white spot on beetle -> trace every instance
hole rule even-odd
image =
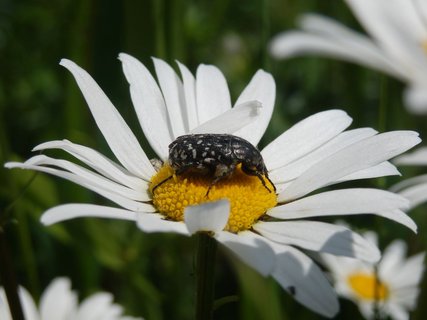
[[[202,154],[203,159],[205,156],[206,158],[207,153],[205,150]]]
[[[197,153],[198,152],[194,149],[192,149],[192,153],[193,159],[196,159]]]

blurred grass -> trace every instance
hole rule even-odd
[[[266,144],[295,122],[315,112],[337,107],[345,109],[354,119],[353,127],[368,126],[381,129],[412,129],[426,135],[426,118],[407,114],[401,103],[402,84],[365,68],[327,59],[307,57],[278,62],[268,58],[266,44],[271,36],[280,31],[292,28],[298,14],[309,11],[327,14],[355,28],[359,26],[343,3],[335,1],[295,1],[263,0],[242,2],[226,0],[213,1],[155,0],[150,1],[82,0],[33,1],[27,0],[1,0],[0,6],[0,162],[27,159],[35,145],[45,141],[65,138],[94,148],[107,155],[112,155],[97,128],[73,79],[57,62],[64,57],[75,61],[89,72],[102,87],[139,138],[144,149],[149,150],[135,117],[125,80],[117,56],[121,52],[127,52],[139,58],[153,71],[151,56],[160,57],[173,64],[176,58],[195,71],[199,63],[211,63],[220,67],[229,81],[232,97],[236,98],[257,69],[264,68],[273,73],[277,83],[276,113],[261,144]],[[48,227],[42,226],[39,221],[40,214],[48,208],[62,203],[79,202],[109,203],[85,189],[55,178],[18,170],[9,171],[1,167],[0,220],[7,220],[5,226],[14,254],[14,261],[19,282],[37,296],[54,277],[64,275],[71,277],[74,286],[83,297],[99,289],[109,290],[131,315],[144,315],[147,319],[190,319],[193,311],[194,277],[193,241],[176,235],[145,235],[129,222],[81,219]],[[321,318],[298,305],[270,279],[264,279],[245,266],[227,256],[220,256],[217,269],[217,297],[238,295],[239,300],[225,305],[217,310],[218,319],[316,319]],[[392,222],[381,220],[381,243],[385,245],[396,237],[407,239],[412,253],[425,250],[427,241],[426,204],[413,211],[412,215],[419,225],[419,235],[415,236]],[[342,312],[337,319],[356,318],[358,312],[352,304],[342,301]],[[346,219],[362,228],[369,227],[374,218],[365,216]],[[418,319],[423,319],[427,312],[422,304],[415,314]],[[419,169],[404,169],[409,176],[421,173]],[[421,300],[427,296],[427,285],[425,280]],[[390,184],[400,178],[390,178],[383,183]],[[379,107],[382,103],[384,111],[380,119]]]

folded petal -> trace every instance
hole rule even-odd
[[[259,101],[263,107],[261,111],[261,116],[249,125],[244,127],[236,132],[235,135],[239,136],[247,140],[256,146],[259,142],[266,130],[271,118],[273,112],[276,93],[276,87],[274,79],[270,74],[262,70],[258,70],[241,94],[235,104],[235,107],[241,104],[254,100]]]
[[[249,101],[236,106],[220,115],[198,126],[191,131],[192,134],[205,133],[230,134],[236,135],[240,130],[240,129],[245,127],[252,123],[256,122],[262,113],[262,106],[259,101]]]
[[[178,222],[170,220],[166,220],[165,217],[159,214],[153,214],[155,213],[147,214],[142,213],[137,215],[137,224],[139,228],[143,231],[147,233],[154,233],[161,232],[167,233],[171,232],[189,236],[190,235],[186,226],[183,222]]]
[[[379,261],[380,255],[378,248],[373,245],[358,234],[345,227],[328,223],[312,221],[287,221],[285,222],[259,222],[252,227],[262,235],[271,240],[283,244],[297,246],[309,250],[330,253],[336,255],[351,257],[371,262]]]
[[[146,181],[134,176],[129,172],[100,153],[86,146],[75,144],[67,140],[60,141],[50,141],[39,145],[32,149],[36,151],[51,149],[59,149],[64,150],[95,170],[104,176],[116,182],[143,193],[148,189],[148,184]]]
[[[281,245],[271,242],[271,245],[275,251],[277,256],[277,262],[274,270],[272,276],[282,287],[292,295],[294,299],[308,308],[326,317],[330,318],[337,314],[339,309],[338,299],[334,290],[319,267],[308,257],[296,249],[289,246]]]
[[[387,191],[377,189],[361,188],[352,188],[350,189],[344,189],[325,192],[306,197],[292,202],[277,206],[269,210],[266,214],[281,219],[299,219],[308,217],[338,215],[369,214],[375,214],[393,220],[406,226],[415,232],[416,226],[412,219],[407,216],[402,210],[407,209],[409,202],[403,197]],[[278,200],[284,201],[280,194]]]
[[[79,177],[81,177],[92,185],[110,192],[115,193],[123,197],[138,201],[149,201],[151,199],[147,192],[147,189],[135,190],[122,185],[121,183],[114,182],[106,178],[83,167],[66,160],[51,158],[44,155],[38,155],[28,159],[25,163],[26,165],[43,166],[54,166],[72,173]]]
[[[358,171],[374,166],[406,151],[420,142],[417,132],[407,131],[393,131],[376,135],[355,143],[343,149],[320,161],[309,169],[290,184],[280,195],[280,199],[292,200],[303,196],[319,188],[332,183],[345,176]]]
[[[139,144],[135,136],[132,132],[116,109],[102,90],[87,72],[78,66],[70,60],[62,59],[60,64],[68,69],[74,76],[84,96],[96,122],[99,128],[111,149],[117,158],[123,165],[128,170],[136,176],[149,180],[155,171],[145,153]]]
[[[99,194],[107,199],[108,199],[131,211],[154,211],[154,207],[151,205],[137,201],[132,200],[119,194],[114,190],[109,189],[104,186],[93,183],[93,181],[85,176],[81,176],[68,172],[48,167],[33,165],[31,164],[11,162],[4,165],[8,168],[17,168],[33,170],[48,173],[53,175],[70,181],[80,185]],[[108,181],[105,179],[106,183]]]
[[[301,121],[286,131],[264,148],[261,152],[267,167],[270,171],[286,165],[294,161],[311,152],[335,137],[349,126],[352,120],[344,111],[338,110],[328,110],[330,111],[320,112]]]
[[[199,123],[203,123],[214,118],[219,115],[227,111],[231,108],[231,103],[229,89],[225,77],[219,69],[210,65],[203,65],[203,64],[198,67],[196,75],[196,88],[197,110]]]
[[[175,139],[173,134],[164,99],[161,91],[154,78],[145,66],[135,58],[122,52],[118,57],[122,62],[123,71],[130,86],[130,92],[133,104],[142,128],[147,139],[153,149],[159,156],[163,160],[167,159],[168,155],[168,145]]]
[[[215,238],[222,244],[230,250],[244,262],[264,276],[270,275],[274,268],[276,261],[275,254],[268,243],[266,239],[250,231],[244,231],[237,234],[226,232],[220,232],[215,235]]]
[[[225,227],[228,221],[228,218],[230,214],[230,202],[227,199],[201,204],[200,205],[188,206],[184,209],[184,221],[191,235],[192,234],[202,231],[205,232],[212,232],[216,233],[222,231]]]
[[[81,217],[93,217],[124,220],[136,221],[136,213],[132,211],[111,207],[97,205],[87,204],[64,204],[51,208],[44,213],[41,218],[41,222],[45,225],[51,225],[56,223]]]

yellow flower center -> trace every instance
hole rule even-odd
[[[263,179],[271,192],[264,187],[258,177],[245,174],[241,169],[239,165],[231,176],[223,179],[212,185],[213,176],[190,172],[179,175],[175,175],[173,170],[167,163],[152,177],[149,189],[152,194],[153,202],[158,211],[170,219],[177,221],[183,221],[184,208],[189,205],[195,205],[227,198],[230,202],[231,210],[227,226],[226,225],[225,230],[235,233],[239,231],[250,229],[253,224],[261,217],[265,214],[266,210],[273,207],[277,204],[277,197],[273,190],[272,184],[266,179]],[[164,182],[168,177],[173,177]]]
[[[347,280],[350,286],[356,294],[360,299],[369,300],[373,300],[382,301],[387,299],[389,295],[389,290],[388,286],[384,283],[378,280],[374,274],[364,273],[356,273],[349,276]]]
[[[424,40],[421,44],[422,47],[425,53],[427,54],[427,39],[425,42]]]

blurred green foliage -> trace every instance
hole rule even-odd
[[[236,97],[257,69],[264,68],[273,74],[278,84],[275,114],[262,144],[266,143],[297,121],[317,111],[338,107],[347,111],[354,119],[354,126],[370,126],[381,129],[414,129],[426,135],[426,118],[408,114],[401,103],[402,84],[365,68],[327,59],[307,57],[276,62],[267,55],[267,41],[277,32],[294,27],[297,15],[310,11],[327,14],[356,29],[360,28],[346,6],[340,1],[302,1],[266,0],[240,1],[220,0],[214,1],[154,0],[150,1],[110,0],[0,0],[0,162],[28,159],[34,146],[45,141],[64,138],[92,147],[108,156],[112,156],[99,132],[73,79],[57,62],[64,57],[74,60],[91,74],[105,91],[136,134],[149,155],[153,156],[138,126],[120,64],[116,58],[119,52],[127,52],[137,57],[153,71],[151,56],[159,57],[171,63],[178,59],[194,71],[199,63],[215,64],[223,71],[229,81],[232,97]],[[18,281],[38,297],[45,286],[56,276],[69,276],[82,297],[101,289],[112,292],[129,314],[144,316],[148,319],[190,319],[193,313],[194,289],[194,241],[177,235],[155,234],[146,235],[130,222],[95,219],[80,219],[48,227],[42,226],[38,220],[43,211],[58,204],[74,202],[109,203],[85,189],[52,177],[18,170],[10,171],[0,167],[0,220],[11,248]],[[221,250],[217,260],[216,297],[238,296],[216,310],[216,319],[319,319],[317,315],[298,305],[272,279],[265,279]],[[346,219],[361,228],[374,226],[380,234],[382,246],[398,236],[407,239],[412,253],[425,250],[427,241],[426,205],[422,205],[411,213],[419,226],[418,236],[391,222],[365,216]],[[337,319],[355,319],[358,312],[353,304],[342,300],[342,312]],[[386,103],[387,112],[385,124],[379,124],[378,112],[380,103]],[[416,319],[424,319],[427,307],[422,305],[415,313]],[[418,169],[404,170],[408,177],[420,173]],[[400,178],[390,178],[381,182],[388,185]],[[420,301],[427,296],[425,283]]]

